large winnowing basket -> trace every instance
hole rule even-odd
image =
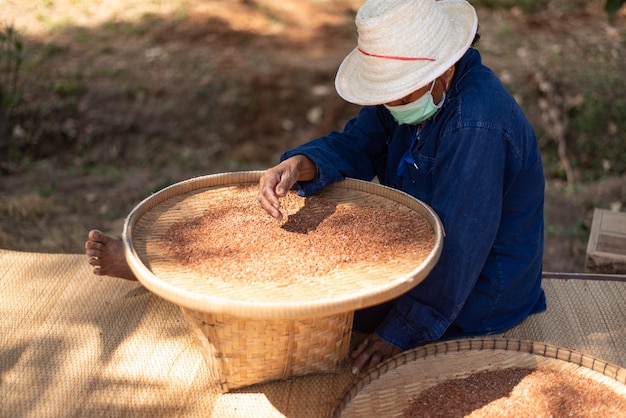
[[[390,300],[414,287],[426,277],[439,258],[444,234],[440,220],[430,207],[402,192],[374,183],[348,179],[329,186],[318,194],[327,200],[358,205],[365,204],[391,208],[400,205],[408,209],[411,216],[423,217],[430,231],[430,253],[418,259],[410,259],[394,265],[364,265],[316,279],[317,286],[288,285],[278,280],[228,286],[192,271],[186,270],[172,261],[154,241],[176,222],[201,215],[206,208],[207,201],[218,202],[238,186],[257,184],[262,172],[254,171],[208,175],[177,183],[147,198],[132,211],[126,220],[123,237],[127,261],[142,284],[155,294],[179,306],[187,323],[201,345],[211,376],[219,389],[223,392],[248,385],[312,373],[333,372],[346,355],[349,345],[354,311]]]
[[[446,381],[465,378],[477,372],[518,368],[531,369],[547,369],[579,375],[605,385],[607,389],[626,397],[626,369],[592,356],[562,347],[535,341],[516,340],[503,338],[476,338],[445,341],[425,345],[401,353],[362,375],[346,392],[335,407],[332,414],[332,418],[365,417],[403,417],[411,402],[424,391]],[[514,410],[499,416],[519,416]],[[449,402],[445,395],[438,402]],[[537,416],[548,416],[537,412]],[[582,413],[577,416],[590,416]]]

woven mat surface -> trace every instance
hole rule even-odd
[[[156,417],[185,416],[196,417],[326,417],[353,381],[347,363],[335,374],[308,376],[250,387],[221,395],[211,387],[203,358],[177,307],[151,294],[138,283],[94,276],[84,255],[26,253],[0,250],[0,417],[63,417],[70,416],[109,417]],[[531,317],[502,336],[509,338],[542,341],[582,352],[622,366],[626,365],[626,282],[567,280],[552,279],[543,281],[548,300],[548,312]]]

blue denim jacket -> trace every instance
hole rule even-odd
[[[512,327],[530,314],[545,310],[545,298],[541,285],[543,230],[544,177],[540,153],[534,132],[519,106],[491,70],[482,65],[479,51],[471,48],[457,64],[454,78],[442,107],[417,134],[415,126],[398,125],[384,106],[366,106],[347,124],[342,132],[335,131],[284,153],[282,159],[298,154],[305,154],[317,165],[318,175],[314,181],[297,183],[300,195],[305,196],[346,177],[370,180],[377,176],[381,183],[404,191],[430,205],[439,215],[446,233],[440,260],[425,280],[407,293],[390,302],[374,325],[375,332],[387,342],[403,350],[434,340],[497,333]]]

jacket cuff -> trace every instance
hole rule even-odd
[[[310,181],[300,181],[295,183],[293,189],[298,190],[298,195],[302,197],[306,197],[311,195],[331,184],[344,179],[342,178],[344,177],[330,176],[324,173],[331,172],[336,172],[333,170],[326,170],[322,163],[311,155],[304,152],[300,152],[291,150],[293,151],[288,151],[282,154],[280,160],[282,161],[296,155],[305,155],[314,162],[317,168],[317,173],[316,178]]]

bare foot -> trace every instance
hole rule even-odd
[[[138,280],[130,268],[125,258],[123,244],[121,240],[97,230],[91,230],[88,235],[88,239],[85,244],[86,254],[89,259],[89,264],[94,267],[93,273],[97,275],[103,275],[130,280]]]

